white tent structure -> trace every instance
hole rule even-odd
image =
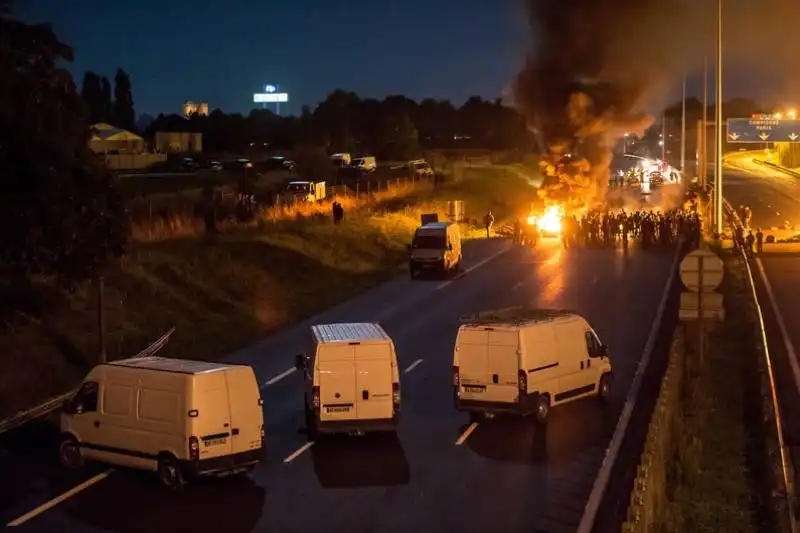
[[[97,153],[110,154],[138,154],[144,152],[145,148],[145,142],[143,138],[132,132],[118,128],[106,123],[99,123],[91,126],[92,134],[90,141],[90,146],[93,151]]]

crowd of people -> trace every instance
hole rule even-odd
[[[645,249],[656,246],[670,246],[681,240],[692,243],[699,243],[701,236],[701,222],[699,214],[694,210],[675,209],[664,211],[641,209],[632,211],[604,209],[591,211],[582,216],[567,216],[562,219],[561,237],[564,247],[615,247],[621,245],[626,247],[632,244],[638,244]],[[518,218],[514,225],[514,241],[519,244],[536,244],[539,238],[538,231],[535,225],[526,224]]]

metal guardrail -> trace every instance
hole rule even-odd
[[[783,432],[783,421],[778,400],[777,390],[771,356],[769,351],[764,316],[760,305],[750,264],[744,250],[739,246],[739,258],[744,266],[747,273],[747,279],[758,319],[759,330],[769,384],[772,408],[775,421],[783,478],[787,512],[791,532],[796,533],[794,482]],[[731,227],[735,236],[735,229],[743,224],[735,210],[723,197],[723,203]]]
[[[800,178],[800,173],[792,169],[766,161],[753,158],[753,162],[760,165],[769,167],[779,171],[796,178]]]
[[[42,417],[57,409],[78,390],[76,389],[51,398],[37,406],[26,410],[21,411],[7,418],[0,421],[0,434],[7,432],[35,419]],[[153,356],[165,346],[169,339],[176,329],[173,327],[132,358],[140,358]]]

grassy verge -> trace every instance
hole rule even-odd
[[[423,212],[444,212],[448,200],[464,200],[469,217],[479,219],[490,206],[499,220],[527,207],[535,194],[527,180],[502,172],[483,172],[478,177],[436,187],[414,190],[408,195],[387,195],[366,207],[350,206],[341,225],[333,226],[326,210],[291,218],[271,216],[247,225],[227,225],[215,241],[207,240],[190,220],[180,232],[154,234],[140,229],[140,238],[118,268],[107,276],[104,307],[107,351],[110,358],[130,356],[168,328],[177,325],[177,331],[163,353],[172,356],[199,359],[215,359],[399,274],[405,258],[405,247]],[[0,336],[0,417],[72,387],[95,361],[97,350],[97,307],[94,287],[87,285],[44,317],[26,318]],[[464,228],[468,237],[475,228]]]
[[[741,268],[731,261],[722,290],[725,298],[726,319],[709,334],[706,350],[702,359],[697,353],[687,352],[679,421],[677,430],[678,442],[667,492],[668,499],[665,531],[691,531],[760,532],[769,530],[765,524],[764,511],[758,504],[759,480],[762,463],[758,450],[763,437],[761,433],[758,362],[754,345],[752,321],[748,314],[749,303],[745,294]]]

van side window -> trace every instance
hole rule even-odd
[[[82,412],[96,412],[98,408],[98,393],[99,387],[97,382],[85,382],[80,388],[73,401],[73,405],[76,407],[80,407]]]
[[[588,353],[590,357],[597,357],[601,355],[601,345],[599,341],[595,335],[592,331],[586,331],[585,335]]]

